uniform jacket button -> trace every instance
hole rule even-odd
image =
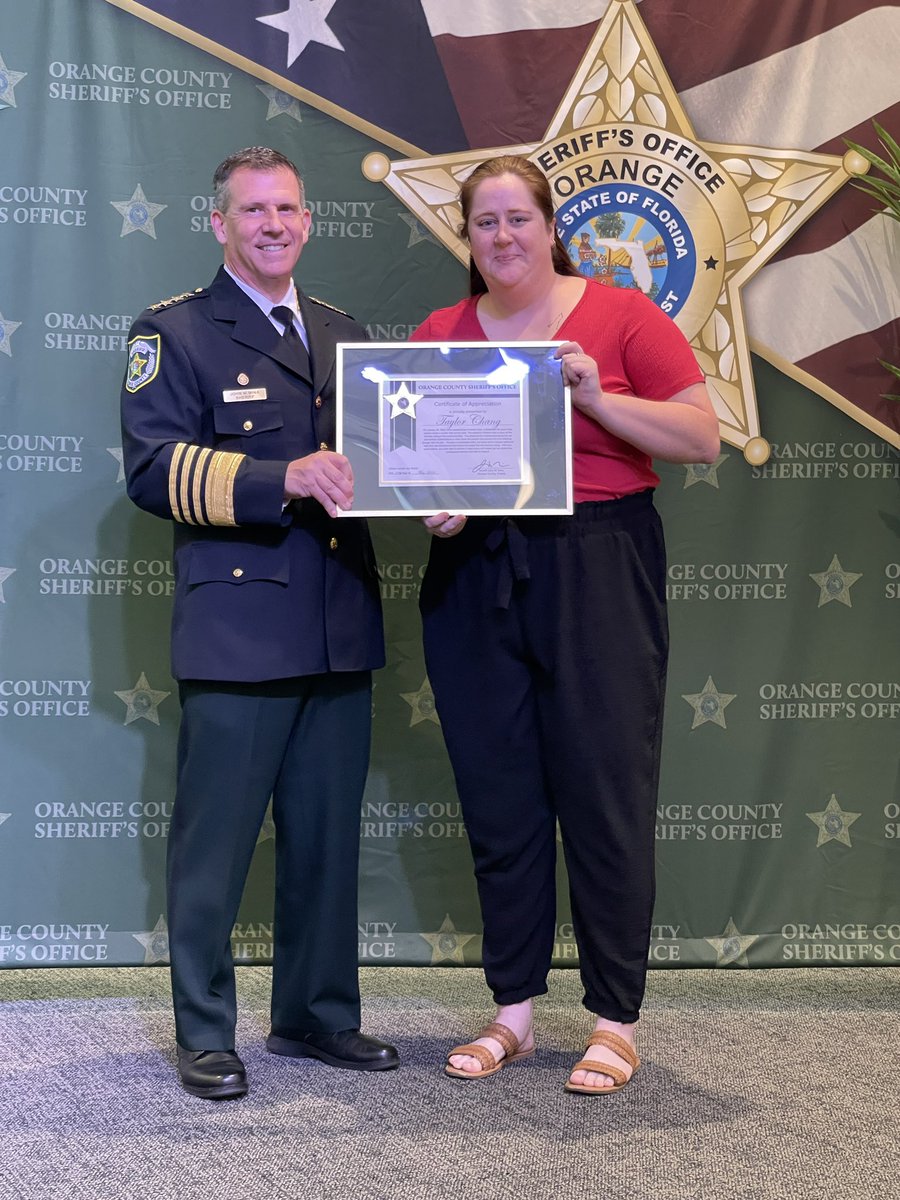
[[[250,419],[243,422],[243,430],[250,432],[253,428],[253,423]]]
[[[233,577],[237,578],[241,578],[244,573],[243,568],[237,567],[232,570]]]
[[[329,449],[328,443],[324,441],[319,443],[319,450],[324,451]]]
[[[336,550],[338,547],[338,540],[336,537],[332,537],[329,542],[329,546],[332,551]]]
[[[316,396],[314,403],[316,408],[319,409],[322,407],[323,402],[321,396]]]

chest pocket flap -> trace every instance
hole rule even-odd
[[[284,422],[282,402],[274,400],[246,401],[217,404],[214,411],[214,421],[216,433],[222,436],[240,436],[245,437],[282,428]]]
[[[267,546],[232,541],[218,542],[198,542],[192,545],[188,570],[188,583],[191,587],[205,583],[218,582],[240,585],[250,582],[267,581],[287,586],[290,576],[289,556],[285,545]]]

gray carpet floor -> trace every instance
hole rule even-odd
[[[279,1059],[264,1052],[270,971],[262,967],[239,968],[239,1046],[250,1073],[251,1093],[239,1102],[213,1103],[188,1096],[175,1083],[167,971],[160,968],[0,970],[0,1196],[5,1200],[416,1200],[543,1200],[550,1197],[619,1200],[896,1200],[900,1195],[900,968],[652,972],[639,1043],[643,1064],[632,1085],[614,1097],[586,1098],[565,1094],[561,1087],[589,1029],[575,971],[555,971],[537,1010],[538,1054],[483,1081],[456,1081],[441,1073],[447,1046],[469,1038],[490,1012],[479,971],[459,968],[374,968],[362,970],[365,1028],[398,1044],[404,1060],[399,1071],[371,1074],[334,1070],[315,1062]]]

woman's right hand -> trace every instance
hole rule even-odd
[[[465,525],[467,519],[465,515],[453,515],[443,512],[430,517],[423,517],[422,520],[424,525],[433,535],[444,538],[452,537],[459,533]]]

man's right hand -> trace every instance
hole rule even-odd
[[[336,517],[339,509],[350,510],[353,499],[353,474],[349,461],[345,456],[328,450],[317,452],[289,463],[285,476],[284,489],[285,502],[297,498],[311,497],[319,502],[330,516]]]

